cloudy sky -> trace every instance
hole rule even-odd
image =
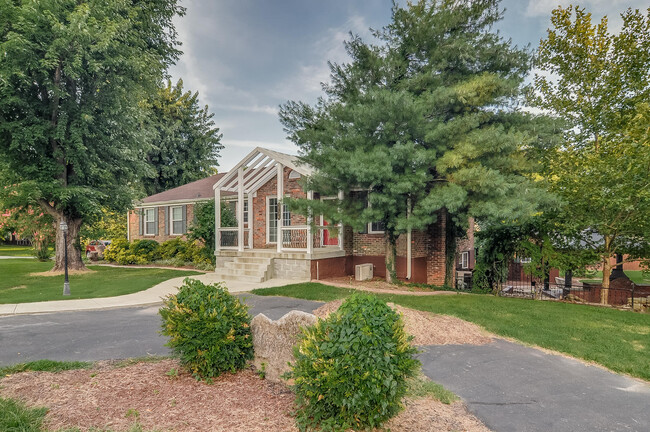
[[[327,60],[340,63],[348,60],[342,45],[352,31],[370,41],[369,28],[380,28],[390,23],[391,0],[186,0],[182,2],[188,13],[175,21],[184,54],[171,72],[174,81],[182,77],[186,89],[199,92],[200,103],[208,105],[223,136],[219,171],[227,171],[256,146],[261,146],[295,155],[297,148],[287,140],[278,119],[278,106],[288,100],[301,100],[312,104],[321,93],[320,83],[328,80]],[[572,2],[561,0],[503,0],[502,5],[506,10],[503,21],[497,26],[501,34],[519,46],[536,46],[550,24],[550,13],[558,4],[567,5]],[[619,14],[629,7],[642,9],[647,7],[647,0],[583,0],[580,4],[590,10],[595,20],[607,14],[612,30],[620,26]]]

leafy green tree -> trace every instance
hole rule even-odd
[[[648,173],[650,166],[650,111],[648,103],[650,99],[650,7],[646,15],[629,9],[622,14],[623,26],[619,34],[609,34],[606,17],[597,24],[591,24],[591,15],[581,8],[568,7],[554,9],[548,36],[540,43],[538,66],[544,73],[535,76],[536,105],[567,121],[564,144],[546,153],[546,175],[552,190],[565,200],[563,222],[566,230],[577,233],[576,240],[599,255],[603,266],[601,303],[607,303],[611,269],[610,258],[616,254],[629,254],[629,260],[650,257],[650,177]]]
[[[189,230],[189,238],[193,240],[201,240],[209,252],[210,257],[213,256],[215,248],[215,207],[214,200],[202,202],[196,204],[194,210],[195,220]],[[226,203],[221,202],[221,227],[237,227],[237,221],[234,213]]]
[[[151,103],[151,113],[147,123],[153,136],[151,149],[147,153],[147,160],[154,168],[153,176],[143,179],[145,191],[149,196],[214,174],[214,170],[218,165],[217,161],[218,153],[223,147],[220,143],[221,135],[212,120],[213,114],[209,113],[207,105],[202,108],[199,107],[198,92],[183,92],[183,83],[180,79],[174,87],[170,80],[159,89]]]
[[[133,198],[133,184],[149,170],[146,162],[147,140],[142,126],[147,114],[140,103],[156,92],[167,68],[179,55],[172,18],[185,12],[174,0],[140,0],[129,2],[114,0],[0,0],[0,156],[7,164],[7,182],[11,187],[0,191],[6,206],[38,205],[54,218],[56,224],[66,222],[69,228],[68,242],[65,246],[62,233],[57,229],[55,270],[62,270],[64,250],[67,246],[70,268],[84,269],[79,248],[79,231],[82,224],[98,217],[104,207],[121,212],[130,206]]]
[[[319,170],[309,180],[308,187],[323,194],[336,195],[337,189],[345,191],[342,202],[296,203],[296,207],[311,205],[316,214],[323,212],[329,219],[358,227],[372,221],[381,221],[385,225],[387,278],[391,280],[394,274],[396,238],[409,229],[426,229],[447,212],[448,239],[453,239],[458,227],[466,225],[468,216],[482,219],[513,219],[534,213],[538,199],[536,187],[525,175],[532,167],[521,148],[533,145],[536,138],[528,124],[534,120],[517,110],[523,91],[523,80],[530,68],[530,53],[514,47],[491,29],[502,16],[497,0],[481,0],[469,2],[421,0],[405,7],[393,6],[392,22],[381,31],[374,31],[375,43],[367,43],[355,35],[345,45],[352,62],[343,65],[331,64],[331,82],[324,86],[325,95],[314,107],[300,102],[288,102],[281,107],[280,117],[291,140],[301,149],[301,159]],[[350,190],[368,189],[369,206],[364,206]]]
[[[127,216],[122,212],[117,212],[106,209],[102,209],[101,217],[93,222],[82,226],[80,234],[84,241],[87,241],[99,239],[108,239],[112,240],[117,239],[127,239]]]

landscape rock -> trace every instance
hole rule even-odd
[[[281,375],[289,370],[288,363],[293,361],[293,347],[296,343],[303,327],[314,325],[317,321],[317,316],[300,311],[291,311],[275,322],[263,314],[259,314],[252,319],[251,326],[255,355],[253,363],[258,371],[264,371],[266,379],[277,382],[282,381]]]

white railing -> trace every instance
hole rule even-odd
[[[217,229],[217,234],[219,241],[220,248],[225,249],[239,249],[239,227],[234,227],[222,228],[224,227]],[[244,228],[244,248],[250,248],[249,241],[249,228]]]
[[[306,225],[300,225],[298,226],[286,226],[280,227],[280,236],[282,240],[282,250],[307,251],[309,232],[309,227]],[[312,230],[312,249],[339,248],[339,241],[338,230],[330,226],[316,226]]]

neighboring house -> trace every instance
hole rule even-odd
[[[381,223],[369,223],[361,233],[349,227],[332,227],[319,215],[313,215],[313,221],[292,212],[277,197],[305,198],[315,200],[324,200],[337,198],[322,196],[316,191],[304,191],[299,179],[312,173],[313,167],[299,164],[297,157],[257,147],[214,185],[214,196],[217,201],[227,198],[235,201],[236,217],[239,222],[237,227],[221,227],[218,213],[216,221],[216,240],[217,274],[225,279],[260,281],[274,277],[292,279],[319,279],[354,275],[356,264],[372,264],[375,276],[385,277],[385,238]],[[425,231],[413,231],[399,237],[397,244],[397,277],[411,281],[440,285],[444,284],[446,275],[445,244],[446,213],[439,213],[437,222]],[[353,192],[361,199],[365,199],[366,192]]]
[[[137,203],[134,209],[128,215],[127,235],[129,240],[142,239],[151,239],[161,242],[179,237],[184,238],[194,219],[194,207],[198,202],[214,200],[213,185],[226,174],[222,173],[147,197]]]

